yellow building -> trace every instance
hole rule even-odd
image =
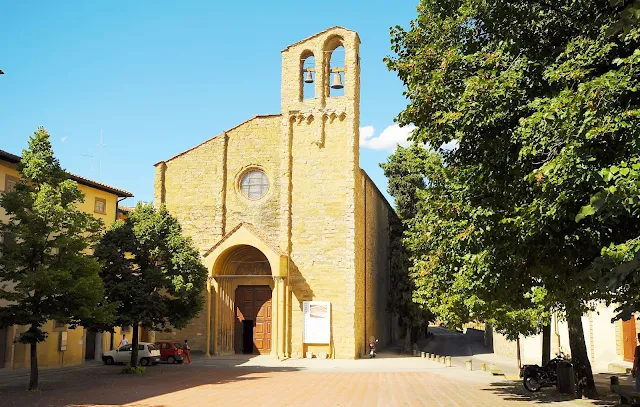
[[[259,353],[282,357],[321,357],[354,358],[368,351],[368,338],[374,336],[385,346],[395,335],[393,317],[386,311],[389,288],[389,219],[396,214],[371,180],[359,166],[360,40],[356,32],[340,27],[333,27],[287,47],[282,51],[281,114],[256,116],[189,150],[156,164],[155,203],[166,205],[201,251],[210,274],[206,295],[206,310],[184,330],[156,334],[156,338],[187,339],[193,348],[215,355],[235,353]]]
[[[113,334],[88,331],[80,327],[71,330],[66,326],[55,321],[48,321],[43,327],[44,331],[49,333],[47,340],[37,345],[38,355],[38,363],[40,367],[58,367],[83,363],[84,359],[99,359],[102,351],[109,350],[118,345],[123,333],[117,328]],[[129,192],[75,175],[70,174],[70,178],[77,182],[80,190],[85,196],[85,201],[79,205],[82,210],[102,220],[106,227],[116,220],[119,199],[134,196]],[[27,328],[19,326],[14,326],[7,328],[0,328],[0,368],[10,368],[15,369],[28,367],[30,362],[29,347],[18,343],[14,343],[14,339]],[[16,168],[20,160],[19,156],[0,150],[0,193],[10,190],[20,178]],[[8,217],[0,206],[0,222],[6,222]],[[131,328],[124,332],[131,340]],[[64,339],[66,339],[66,350],[61,350]],[[0,306],[4,305],[0,299]]]

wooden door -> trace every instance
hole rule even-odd
[[[253,348],[253,353],[266,354],[271,352],[271,329],[272,307],[272,292],[270,286],[240,286],[236,289],[235,298],[236,310],[235,349],[236,353],[243,353],[246,347],[244,343],[249,340],[248,335],[252,336]],[[252,324],[247,322],[252,320]]]
[[[627,321],[623,321],[623,335],[624,357],[625,361],[633,362],[634,358],[634,354],[636,345],[636,329],[635,325],[636,321],[635,316]]]
[[[4,368],[5,366],[5,360],[7,344],[7,333],[6,328],[0,328],[0,368]]]
[[[270,287],[266,286],[267,287],[256,287],[255,295],[256,307],[257,311],[254,334],[254,344],[260,354],[271,352],[271,331],[272,309],[272,293]]]

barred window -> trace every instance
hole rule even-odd
[[[99,198],[95,198],[94,212],[97,213],[102,214],[106,214],[106,199]]]
[[[244,174],[241,180],[241,185],[240,185],[242,193],[248,198],[254,200],[262,198],[267,192],[269,188],[269,182],[267,176],[262,170],[252,169]]]
[[[5,177],[5,192],[9,192],[13,190],[18,182],[18,178],[11,176],[7,174]]]

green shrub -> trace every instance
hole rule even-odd
[[[130,374],[141,375],[145,373],[145,367],[141,366],[132,367],[130,364],[126,364],[122,371],[122,373],[126,374]]]

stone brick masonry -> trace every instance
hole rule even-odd
[[[394,213],[373,183],[359,167],[360,40],[356,32],[335,26],[282,50],[282,114],[257,116],[171,159],[156,164],[155,199],[157,204],[164,203],[203,253],[213,246],[242,221],[252,225],[290,259],[286,279],[286,294],[278,306],[285,307],[285,355],[301,356],[308,352],[325,352],[339,358],[354,358],[366,349],[366,337],[373,335],[387,342],[391,336],[391,319],[386,310],[389,279],[388,217]],[[302,302],[309,300],[331,301],[332,342],[329,346],[302,344],[303,321]],[[203,313],[185,329],[175,334],[159,334],[156,338],[169,337],[191,340],[192,348],[220,353],[220,349],[211,349],[215,342],[206,343],[207,311]],[[256,200],[247,199],[240,190],[241,177],[250,169],[262,170],[269,179],[269,189],[265,196]],[[344,46],[344,96],[331,97],[329,86],[329,62],[332,51],[339,46]],[[315,59],[315,98],[303,99],[302,63],[311,54]],[[234,292],[223,304],[233,308]],[[222,295],[214,290],[213,296]]]

